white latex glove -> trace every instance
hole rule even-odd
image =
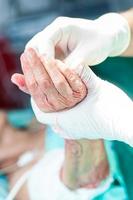
[[[70,190],[61,182],[60,177],[60,170],[64,161],[64,152],[65,151],[56,149],[45,154],[43,159],[32,169],[31,174],[28,181],[27,180],[29,194],[31,200],[89,200],[93,199],[97,196],[102,194],[106,191],[107,191],[111,184],[113,180],[113,179],[110,175],[98,188],[90,189],[80,188],[76,190]]]
[[[82,79],[85,83],[88,89],[88,93],[86,98],[80,103],[71,109],[58,112],[54,113],[45,113],[39,110],[34,101],[34,100],[31,101],[34,112],[37,118],[41,123],[48,124],[54,126],[59,129],[59,134],[63,137],[69,139],[79,139],[83,138],[92,139],[96,139],[100,138],[123,141],[133,146],[133,103],[129,97],[120,89],[114,85],[97,77],[92,71],[89,67],[83,67],[79,73]]]
[[[75,67],[81,64],[84,65],[95,65],[102,62],[109,56],[117,56],[121,54],[125,51],[129,44],[130,40],[130,29],[128,23],[124,17],[119,14],[115,13],[109,13],[102,16],[95,20],[90,20],[75,18],[59,17],[42,31],[36,35],[30,40],[26,46],[26,48],[30,47],[34,48],[38,50],[40,54],[46,55],[51,58],[51,57],[55,57],[55,47],[57,47],[64,52],[64,60],[67,65]]]

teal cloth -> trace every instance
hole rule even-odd
[[[46,143],[46,149],[45,147],[46,151],[48,151],[58,148],[64,148],[64,139],[61,138],[58,134],[53,132],[52,127],[51,129],[48,125],[47,130],[47,134],[45,139]]]
[[[8,181],[6,177],[7,176],[0,176],[0,200],[5,200],[5,199],[7,196],[9,190],[8,185]]]
[[[94,200],[128,200],[128,197],[125,185],[122,174],[121,173],[119,166],[118,160],[115,152],[113,148],[113,143],[108,141],[105,141],[105,145],[108,158],[108,160],[110,164],[110,171],[114,181],[112,183],[106,192],[105,192],[101,195],[97,196],[99,197],[94,198]]]
[[[105,79],[114,83],[121,88],[133,99],[133,58],[116,57],[114,58],[109,58],[104,62],[97,66],[92,68],[98,75],[104,79]],[[129,147],[127,144],[120,142],[114,142],[114,147],[118,160],[120,164],[120,168],[122,172],[126,186],[126,187],[128,194],[128,198],[129,200],[133,200],[133,168],[132,170],[133,162],[133,148]]]
[[[20,109],[18,110],[13,110],[9,112],[8,113],[8,119],[11,124],[16,127],[27,127],[34,115],[32,110],[30,109]]]

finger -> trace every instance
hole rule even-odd
[[[55,110],[58,104],[57,100],[59,97],[59,96],[53,83],[50,77],[44,67],[45,67],[41,62],[36,53],[32,48],[28,48],[25,53],[27,56],[29,64],[36,80],[36,81],[42,92],[43,93],[48,97],[46,98],[50,105],[54,108],[55,105]]]
[[[19,87],[20,90],[28,94],[29,94],[29,91],[27,86],[26,83],[24,76],[24,75],[16,73],[12,75],[11,80],[15,85]]]
[[[37,83],[40,88],[41,88],[42,92],[48,95],[52,91],[53,93],[55,88],[54,85],[52,83],[51,79],[48,74],[46,70],[45,69],[45,68],[38,57],[35,51],[31,48],[30,48],[26,50],[25,53],[26,56],[30,67]]]
[[[35,93],[32,95],[37,104],[41,110],[50,111],[54,110],[55,112],[59,107],[60,105],[58,104],[63,104],[63,100],[62,102],[59,101],[61,100],[60,96],[55,87],[52,81],[44,67],[44,66],[41,62],[36,53],[35,50],[34,50],[30,48],[25,51],[24,55],[26,55],[27,63],[30,67],[32,71],[33,75],[34,76],[38,86],[37,91],[38,91],[36,95]]]
[[[51,111],[54,109],[52,105],[53,104],[50,104],[47,100],[46,95],[40,90],[36,81],[32,72],[31,68],[30,68],[28,60],[26,56],[24,55],[26,54],[22,54],[21,59],[22,68],[25,78],[26,84],[31,96],[33,97],[40,109],[44,111],[45,109],[47,112],[47,109]]]
[[[15,157],[7,158],[3,160],[2,161],[0,164],[0,170],[1,168],[8,169],[8,167],[10,167],[15,164],[16,164],[17,161],[19,156],[18,155],[15,159]]]
[[[86,92],[86,87],[82,80],[81,79],[75,71],[76,70],[73,70],[67,67],[66,66],[64,63],[59,60],[56,60],[57,65],[60,70],[68,82],[71,88],[75,95],[76,93],[82,96],[86,95],[87,91]]]
[[[47,108],[47,113],[49,110],[49,112],[53,110],[55,111],[64,109],[64,108],[68,107],[68,103],[69,105],[72,101],[73,95],[73,91],[71,90],[71,93],[66,94],[67,101],[61,97],[65,97],[64,93],[63,92],[65,92],[65,87],[61,88],[62,90],[63,91],[61,94],[58,92],[57,92],[55,87],[51,80],[51,79],[45,70],[44,67],[38,57],[36,53],[32,48],[29,49],[25,51],[26,57],[31,68],[34,76],[38,85],[38,91],[40,87],[43,94],[44,92],[46,96],[44,100],[44,102],[42,97],[38,97],[40,96],[41,92],[38,93],[39,95],[35,95],[34,93],[34,97],[33,97],[37,104],[40,109],[44,111],[45,109],[45,112]],[[67,84],[67,86],[71,89],[68,83],[67,82],[62,74],[56,66],[55,63],[51,63],[51,65],[47,67],[51,68],[50,67],[55,65],[57,71],[56,72],[55,70],[53,75],[55,76],[55,73],[60,73],[59,74]],[[48,105],[48,104],[51,105],[51,109]],[[60,79],[60,77],[56,77],[59,79]],[[71,94],[71,97],[70,95]],[[46,105],[47,104],[47,107]]]
[[[24,74],[26,84],[29,91],[31,95],[35,95],[37,91],[38,87],[37,83],[30,67],[27,59],[24,53],[21,55],[20,61],[21,59],[22,70]]]
[[[70,98],[68,97],[72,96],[73,91],[72,90],[70,86],[65,78],[58,68],[56,64],[55,60],[51,59],[51,60],[44,58],[44,56],[42,56],[40,57],[43,64],[44,64],[47,71],[52,80],[53,83],[55,87],[61,96],[65,97],[66,98]]]

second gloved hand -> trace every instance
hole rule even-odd
[[[90,68],[86,66],[81,69],[79,73],[80,76],[85,83],[88,89],[88,93],[86,98],[80,103],[74,107],[69,110],[62,111],[53,113],[45,113],[40,110],[37,106],[33,99],[31,100],[33,109],[38,120],[43,123],[51,125],[56,128],[61,136],[68,139],[82,139],[80,138],[95,139],[102,138],[112,140],[118,140],[123,141],[133,146],[133,103],[131,99],[120,89],[114,85],[108,82],[101,79],[94,74]]]
[[[37,50],[41,54],[46,56],[50,58],[58,58],[60,61],[62,58],[67,65],[75,68],[79,65],[87,65],[91,66],[100,63],[105,60],[109,56],[117,56],[121,54],[125,51],[129,44],[130,40],[130,29],[128,23],[124,17],[119,14],[115,13],[110,13],[103,15],[95,20],[91,20],[75,18],[59,17],[42,31],[34,36],[28,43],[25,48],[31,47]],[[64,54],[63,59],[61,55],[56,55],[56,51],[57,49]]]

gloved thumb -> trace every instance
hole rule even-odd
[[[72,69],[76,69],[77,67],[78,66],[83,65],[83,66],[89,63],[85,62],[87,59],[87,54],[83,48],[82,49],[82,45],[78,45],[65,59],[64,61],[66,65],[70,67]]]
[[[94,44],[93,43],[93,48],[91,48],[89,49],[87,40],[86,42],[80,43],[78,45],[66,58],[64,62],[65,62],[67,66],[69,66],[73,69],[75,69],[77,66],[82,65],[87,65],[92,66],[98,64],[104,60],[108,56],[106,55],[105,54],[103,58],[100,54],[100,59],[98,54],[97,56],[95,50],[97,48],[94,48]],[[91,55],[95,55],[96,56],[91,56]],[[91,43],[90,45],[92,45]]]
[[[55,58],[55,49],[56,45],[61,38],[61,32],[59,28],[54,25],[54,23],[48,26],[42,31],[35,35],[27,44],[25,48],[28,49],[26,48],[31,48],[35,49],[38,53],[45,56],[46,57],[51,58]]]
[[[55,52],[54,46],[51,40],[47,39],[46,41],[45,38],[45,37],[43,33],[41,32],[39,33],[32,38],[27,44],[25,48],[25,49],[32,48],[37,52],[42,55],[47,56],[49,58],[54,58]]]

